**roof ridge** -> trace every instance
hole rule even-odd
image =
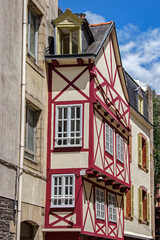
[[[114,21],[110,21],[110,22],[101,23],[97,24],[92,24],[88,26],[90,27],[95,26],[99,26],[109,24],[110,24]]]

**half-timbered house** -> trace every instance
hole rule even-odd
[[[49,85],[48,124],[48,143],[47,166],[47,181],[45,226],[43,230],[47,240],[53,239],[58,240],[65,239],[94,239],[98,237],[112,239],[124,239],[124,228],[123,195],[130,187],[129,137],[130,131],[130,111],[128,94],[124,77],[117,39],[116,31],[114,22],[110,22],[93,25],[89,25],[83,14],[74,14],[68,9],[52,22],[54,29],[54,39],[49,47],[49,51],[46,55],[46,59],[49,63],[48,76]]]

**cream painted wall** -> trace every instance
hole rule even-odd
[[[145,187],[148,191],[149,193],[151,192],[150,185],[150,168],[147,174],[146,172],[145,172],[138,167],[138,158],[137,160],[138,152],[138,144],[137,140],[138,140],[137,136],[139,132],[143,133],[147,139],[147,141],[149,141],[150,135],[149,130],[142,124],[136,118],[132,113],[131,116],[132,136],[132,153],[131,172],[131,179],[132,183],[134,186],[134,217],[132,221],[128,220],[125,220],[125,232],[128,233],[144,235],[149,237],[152,233],[151,232],[151,224],[148,226],[144,224],[142,224],[138,222],[138,189],[140,185]],[[150,155],[150,148],[149,150],[149,157]]]
[[[70,87],[65,90],[62,95],[61,95],[55,100],[58,101],[72,101],[85,100],[87,99],[83,96],[74,88],[70,86]],[[56,97],[68,84],[67,82],[56,73],[53,70],[52,73],[52,98]],[[82,72],[86,67],[68,67],[64,68],[57,68],[58,72],[59,72],[69,80],[70,82],[74,80],[74,78]],[[87,95],[88,98],[89,94],[89,72],[87,69],[86,72],[79,78],[74,83],[74,85],[80,89],[83,93]]]
[[[109,38],[104,45],[104,52],[106,57],[111,78],[114,79],[117,66],[116,67],[116,62],[114,52],[112,41],[109,42]],[[103,50],[101,50],[98,57],[96,62],[96,66],[98,69],[103,75],[109,83],[110,84],[112,84],[112,82],[110,79],[105,59],[103,52]],[[114,88],[118,93],[121,98],[127,103],[126,99],[124,95],[120,80],[118,73],[117,71],[117,73]],[[103,81],[99,75],[97,74],[99,82],[101,83]],[[112,100],[109,93],[107,93],[107,96]]]

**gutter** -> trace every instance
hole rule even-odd
[[[22,35],[23,39],[22,46],[22,70],[21,89],[21,118],[20,137],[20,149],[19,172],[18,192],[18,201],[17,220],[17,227],[16,240],[20,240],[21,222],[21,214],[22,196],[22,186],[23,168],[24,150],[24,137],[25,119],[25,93],[26,75],[26,46],[27,20],[27,0],[23,0],[23,31]]]

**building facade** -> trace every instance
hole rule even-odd
[[[124,208],[125,224],[125,239],[153,239],[154,235],[154,202],[153,161],[153,117],[152,90],[148,86],[148,85],[137,82],[132,79],[129,74],[125,72],[126,81],[129,95],[131,109],[130,107],[130,111],[131,134],[130,141],[130,154],[131,176],[131,188],[125,195],[125,204]]]
[[[55,34],[54,45],[54,49],[50,46],[51,51],[46,55],[46,59],[49,64],[49,87],[48,136],[47,175],[46,208],[44,232],[47,240],[52,239],[63,239],[64,237],[68,239],[94,239],[98,238],[115,239],[124,239],[123,195],[130,186],[129,138],[130,128],[130,113],[129,100],[121,63],[114,22],[94,25],[89,25],[83,14],[79,15],[73,14],[70,9],[66,9],[65,13],[62,14],[52,22],[54,27]]]
[[[0,120],[0,130],[1,134],[0,145],[0,180],[1,184],[0,191],[0,213],[1,217],[0,224],[0,239],[6,240],[19,239],[43,239],[43,234],[41,229],[44,224],[44,216],[46,183],[47,125],[48,88],[47,71],[47,64],[45,61],[45,48],[49,45],[48,41],[53,34],[53,32],[50,20],[58,16],[58,1],[54,0],[37,0],[21,1],[0,1],[0,13],[1,17],[0,26],[1,31],[0,40],[0,50],[1,54],[0,59],[0,97],[1,101],[0,108],[1,115]],[[23,109],[24,126],[23,131],[20,130],[22,125],[23,120],[21,115]],[[21,148],[24,154],[24,158],[21,158],[21,152]],[[24,98],[22,103],[22,94]]]

